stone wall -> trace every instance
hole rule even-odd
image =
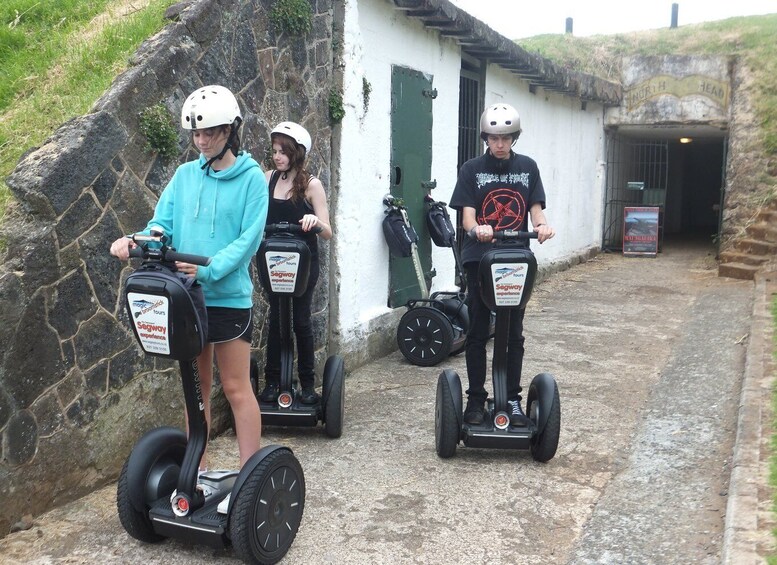
[[[6,222],[7,253],[0,270],[0,343],[0,432],[3,438],[0,465],[0,537],[24,514],[33,514],[79,496],[116,477],[138,435],[160,424],[182,425],[182,402],[174,363],[141,355],[128,326],[121,299],[122,280],[132,269],[109,256],[108,247],[117,236],[144,228],[159,195],[179,163],[196,157],[182,133],[179,158],[168,162],[144,149],[145,140],[138,130],[138,112],[160,101],[177,117],[184,97],[199,86],[218,83],[236,92],[244,112],[243,146],[260,161],[266,160],[271,127],[285,119],[303,122],[315,139],[309,167],[329,187],[331,152],[327,99],[333,84],[332,58],[333,0],[310,0],[313,12],[312,31],[302,38],[274,29],[267,16],[275,0],[198,0],[177,4],[167,12],[172,22],[158,35],[142,45],[125,71],[87,115],[65,123],[44,145],[25,154],[8,181],[20,205],[18,216]],[[314,303],[317,344],[327,344],[329,249],[322,246],[322,274]],[[214,399],[214,431],[223,426],[228,409],[218,390]],[[262,363],[265,328],[258,322],[253,339]],[[257,291],[255,319],[264,321],[266,304]]]

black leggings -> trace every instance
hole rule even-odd
[[[464,265],[467,277],[468,291],[467,301],[470,323],[466,343],[466,362],[469,386],[466,392],[469,397],[485,401],[488,395],[485,389],[487,362],[486,345],[488,341],[491,312],[481,298],[477,262],[471,262]],[[523,357],[524,353],[523,321],[525,309],[513,311],[510,322],[507,357],[507,394],[509,400],[520,399],[520,383]]]
[[[297,347],[297,364],[299,380],[302,387],[313,387],[315,383],[315,367],[314,338],[311,309],[314,290],[318,279],[320,270],[318,261],[314,259],[311,263],[307,289],[302,296],[293,298],[292,307],[292,325]],[[269,295],[269,324],[267,344],[267,352],[265,368],[265,382],[278,384],[280,379],[281,334],[280,321],[280,300],[288,300],[275,295]]]

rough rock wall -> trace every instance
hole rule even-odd
[[[218,83],[236,92],[244,112],[243,147],[261,162],[266,159],[270,131],[276,122],[289,119],[303,123],[315,138],[309,168],[329,187],[331,154],[327,99],[332,85],[332,0],[310,0],[313,13],[312,30],[302,38],[274,29],[268,18],[274,0],[196,0],[180,3],[167,12],[171,22],[160,34],[143,44],[133,58],[131,68],[121,75],[87,115],[69,121],[41,146],[25,154],[8,181],[23,212],[6,225],[8,252],[0,271],[0,433],[2,437],[0,467],[0,537],[24,514],[33,514],[76,497],[115,477],[138,436],[159,424],[182,424],[182,402],[174,363],[141,355],[131,334],[121,300],[121,282],[132,269],[108,256],[108,246],[118,236],[144,227],[163,188],[179,163],[196,157],[182,133],[179,158],[169,163],[144,149],[145,140],[138,130],[138,112],[160,101],[177,117],[184,97],[199,86]],[[328,245],[322,247],[322,273],[314,303],[314,325],[319,345],[327,343]],[[214,397],[214,430],[228,412],[219,390]],[[266,304],[257,288],[255,299],[256,320],[264,320]],[[256,323],[254,346],[265,345],[263,323]]]
[[[744,237],[746,227],[753,223],[757,214],[773,195],[774,178],[777,174],[777,165],[764,156],[760,135],[761,128],[753,103],[753,99],[759,87],[748,68],[737,60],[732,66],[732,99],[728,154],[720,251],[732,248],[737,238]]]

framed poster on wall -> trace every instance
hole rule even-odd
[[[624,256],[656,256],[658,248],[659,216],[659,207],[624,207],[623,252]]]

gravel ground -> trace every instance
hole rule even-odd
[[[546,464],[534,462],[528,453],[459,447],[453,459],[439,460],[434,449],[434,410],[436,379],[442,368],[454,368],[466,381],[463,355],[450,358],[437,367],[413,367],[398,352],[349,373],[346,382],[346,420],[342,439],[329,439],[321,429],[265,429],[264,442],[289,445],[303,466],[307,487],[304,518],[284,563],[325,563],[720,563],[722,554],[730,478],[753,303],[753,283],[718,278],[712,249],[703,244],[670,245],[654,260],[605,254],[551,277],[536,288],[527,310],[524,385],[538,372],[552,372],[559,383],[562,412],[561,438],[557,456]],[[33,527],[0,540],[3,563],[97,563],[200,564],[237,561],[231,551],[189,546],[173,540],[147,546],[125,535],[116,515],[114,484],[34,519]],[[235,436],[223,435],[210,444],[212,466],[236,467]]]

